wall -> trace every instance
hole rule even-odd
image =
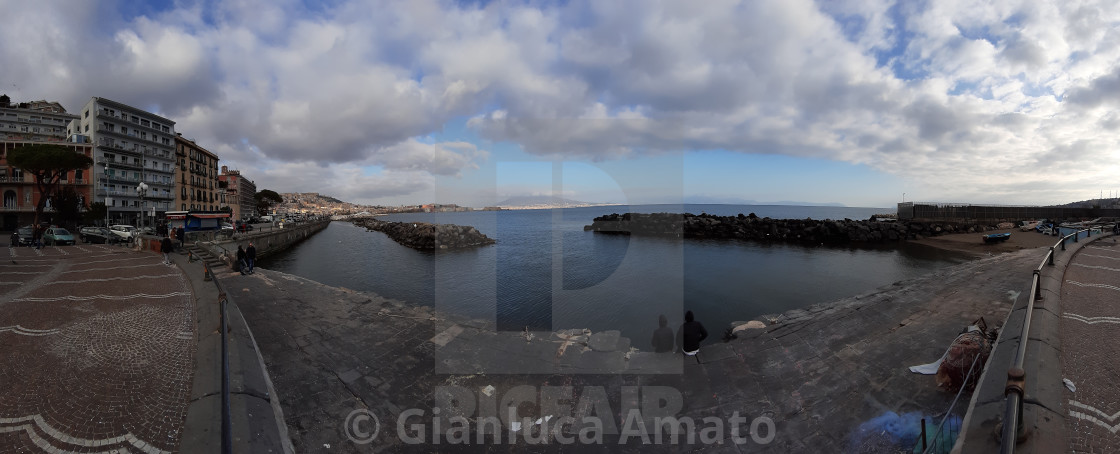
[[[962,220],[1010,222],[1033,219],[1062,219],[1110,217],[1120,216],[1120,209],[1110,208],[1097,209],[1087,208],[1012,206],[957,204],[938,204],[906,202],[898,204],[897,212],[900,219],[951,220]]]
[[[251,241],[256,248],[258,258],[286,248],[307,238],[323,229],[329,224],[330,220],[290,224],[285,224],[284,229],[279,228],[231,235],[229,230],[223,231],[189,232],[185,240],[188,244],[197,243],[211,252],[215,257],[219,257],[226,253],[235,258],[238,245],[246,248]],[[145,238],[145,248],[150,251],[159,252],[160,237],[150,236]]]

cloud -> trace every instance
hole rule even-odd
[[[686,2],[662,0],[588,1],[466,4],[428,0],[353,0],[311,5],[296,1],[177,2],[165,9],[127,18],[105,4],[0,1],[3,10],[19,10],[21,19],[0,28],[0,40],[21,45],[0,48],[14,99],[56,98],[74,111],[95,95],[154,110],[177,121],[177,128],[237,167],[284,174],[298,182],[301,169],[326,181],[345,181],[359,189],[338,188],[365,197],[406,195],[426,190],[430,176],[461,176],[489,158],[486,142],[512,142],[528,154],[586,160],[631,159],[668,152],[715,149],[855,162],[961,196],[1035,180],[1074,182],[1108,177],[1106,167],[1063,165],[1061,174],[1041,166],[1072,154],[1088,159],[1115,159],[1120,123],[1115,110],[1120,99],[1120,30],[1120,5],[1108,0],[1079,2],[958,1],[928,2],[778,0]],[[475,143],[426,139],[462,117],[483,138]]]

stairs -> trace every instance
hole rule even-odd
[[[184,249],[196,260],[200,259],[205,263],[206,267],[212,271],[227,267],[228,265],[204,248],[196,244],[188,244]]]

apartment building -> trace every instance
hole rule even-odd
[[[40,144],[54,144],[66,146],[76,152],[91,156],[92,148],[89,144],[67,142],[67,127],[70,122],[77,119],[77,115],[69,114],[59,103],[42,100],[38,101],[12,103],[8,95],[0,95],[0,194],[2,198],[0,213],[3,230],[13,230],[19,227],[29,225],[33,222],[35,209],[39,201],[39,193],[33,176],[7,164],[8,151],[24,146]],[[71,188],[78,194],[83,205],[91,201],[89,174],[91,169],[72,171],[62,179],[60,189]],[[53,222],[53,210],[48,199],[43,221]],[[84,142],[84,138],[76,138],[80,142]]]
[[[221,201],[219,183],[218,157],[193,141],[177,134],[175,138],[176,150],[175,186],[173,192],[178,196],[177,205],[179,210],[193,210],[216,211],[221,208]]]
[[[40,198],[34,176],[11,166],[7,163],[7,155],[11,150],[28,145],[39,145],[44,142],[19,140],[0,140],[0,194],[2,194],[2,203],[1,210],[3,231],[12,231],[19,227],[30,225],[34,222],[34,213]],[[71,171],[61,179],[59,190],[72,189],[78,195],[80,205],[87,206],[92,199],[90,179],[89,181],[90,169]],[[76,152],[90,157],[93,153],[91,144],[81,143],[60,142],[55,144],[69,148]],[[48,199],[41,222],[57,222],[50,198]]]
[[[87,135],[95,148],[93,156],[96,179],[93,197],[97,201],[106,203],[111,224],[120,223],[138,225],[143,211],[145,218],[151,219],[178,207],[174,205],[175,151],[175,122],[163,117],[122,103],[94,96],[83,108],[78,118],[68,125],[68,135]],[[143,195],[138,189],[142,182],[148,187]]]
[[[255,183],[241,175],[238,170],[231,170],[226,166],[221,166],[221,172],[219,175],[219,181],[224,182],[226,187],[225,192],[219,195],[224,196],[225,206],[229,206],[232,210],[232,219],[237,220],[245,220],[251,217],[255,216],[256,208],[255,195],[257,191]]]
[[[79,116],[68,113],[58,102],[49,102],[44,100],[18,103],[13,104],[7,95],[0,95],[0,140],[46,143],[57,142],[66,142],[68,137],[67,127],[71,121],[76,120]]]

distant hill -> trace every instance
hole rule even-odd
[[[546,196],[513,196],[497,204],[497,206],[505,208],[514,207],[565,207],[588,206],[601,205],[596,203],[592,203],[573,200],[560,197]]]
[[[813,202],[791,201],[780,201],[760,202],[756,200],[734,197],[696,195],[694,196],[688,196],[683,199],[684,203],[689,204],[718,204],[741,205],[775,205],[798,206],[818,206],[841,207],[847,207],[844,204],[832,202]]]

